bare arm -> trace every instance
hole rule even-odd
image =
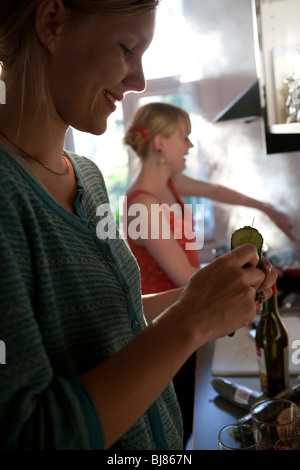
[[[220,202],[231,204],[241,205],[255,208],[260,210],[264,210],[264,207],[269,205],[258,200],[245,195],[222,185],[210,182],[198,180],[187,176],[181,173],[174,177],[174,182],[179,193],[183,196],[196,196],[208,198]]]
[[[148,323],[152,322],[155,318],[174,303],[175,303],[182,292],[184,288],[177,288],[164,292],[153,294],[142,295],[144,313]]]
[[[206,342],[228,334],[249,323],[260,308],[255,301],[255,287],[263,286],[268,297],[272,295],[271,286],[277,278],[274,271],[269,272],[269,268],[264,270],[255,268],[258,259],[256,249],[251,245],[245,245],[217,259],[195,274],[174,304],[161,313],[158,317],[119,352],[92,370],[82,375],[81,379],[87,388],[96,406],[103,428],[107,447],[111,446],[136,420],[153,402],[191,354]],[[241,268],[246,262],[251,266],[246,269]]]
[[[196,196],[208,198],[222,203],[239,205],[254,208],[263,212],[288,236],[292,239],[295,239],[293,232],[293,227],[290,219],[287,215],[280,211],[270,204],[245,195],[222,185],[216,184],[209,182],[194,179],[182,174],[179,174],[173,179],[179,193],[183,196]]]

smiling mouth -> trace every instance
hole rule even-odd
[[[113,96],[109,91],[105,90],[104,89],[103,94],[109,101],[110,101],[114,104],[116,104],[116,101],[119,101],[119,99]]]

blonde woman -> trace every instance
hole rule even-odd
[[[124,228],[130,247],[140,266],[142,283],[142,292],[145,294],[158,292],[186,285],[189,279],[199,268],[199,261],[196,244],[192,245],[194,239],[192,218],[182,200],[183,196],[198,196],[229,204],[241,205],[256,208],[267,214],[276,225],[292,238],[292,226],[288,216],[270,205],[220,185],[191,178],[183,174],[185,167],[185,160],[189,150],[193,146],[189,138],[191,131],[191,124],[188,114],[179,107],[164,103],[150,103],[138,109],[124,138],[125,143],[133,149],[141,161],[141,169],[137,178],[128,189],[125,209]],[[162,208],[160,219],[153,209],[160,204]],[[172,229],[163,236],[163,229],[169,224]],[[139,226],[134,230],[138,222],[145,229],[143,234]]]
[[[6,346],[6,364],[0,366],[0,449],[128,449],[182,449],[182,419],[171,380],[183,363],[202,344],[235,330],[251,320],[259,309],[256,293],[258,288],[269,298],[276,275],[266,259],[263,270],[255,268],[257,257],[255,249],[248,245],[229,254],[196,275],[186,288],[142,300],[140,289],[138,267],[125,242],[118,237],[99,237],[97,227],[99,222],[98,209],[109,204],[101,171],[88,159],[70,154],[63,147],[68,126],[98,135],[105,131],[108,117],[115,109],[115,100],[121,100],[127,91],[142,91],[146,85],[140,60],[152,40],[157,0],[1,0],[0,19],[0,60],[2,64],[1,80],[6,84],[6,104],[0,107],[0,338]],[[241,268],[246,262],[251,266],[246,270]]]

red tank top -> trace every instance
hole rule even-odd
[[[142,294],[156,293],[172,289],[177,287],[174,283],[162,269],[155,259],[151,255],[145,247],[137,246],[128,236],[127,238],[128,244],[139,265],[140,269],[142,290]],[[169,211],[170,228],[174,235],[178,229],[180,230],[181,238],[175,238],[185,253],[191,265],[198,268],[200,266],[198,252],[196,249],[186,249],[186,245],[194,242],[190,239],[193,233],[193,227],[187,227],[184,217],[177,217],[173,211]],[[184,204],[179,195],[172,181],[169,180],[168,185],[176,198],[182,209],[187,213],[188,209]],[[140,194],[150,194],[156,198],[156,196],[142,189],[131,192],[127,197],[128,206],[132,200]],[[188,219],[189,220],[193,220],[192,213]],[[127,227],[124,227],[125,234],[127,234]],[[160,204],[162,203],[158,200]]]

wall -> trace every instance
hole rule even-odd
[[[204,76],[201,82],[203,116],[209,119],[214,117],[242,92],[256,81],[256,71],[253,34],[253,26],[251,0],[183,0],[185,14],[191,28],[199,36],[199,42],[205,37],[205,49],[210,53],[203,53],[199,60],[199,66]]]

